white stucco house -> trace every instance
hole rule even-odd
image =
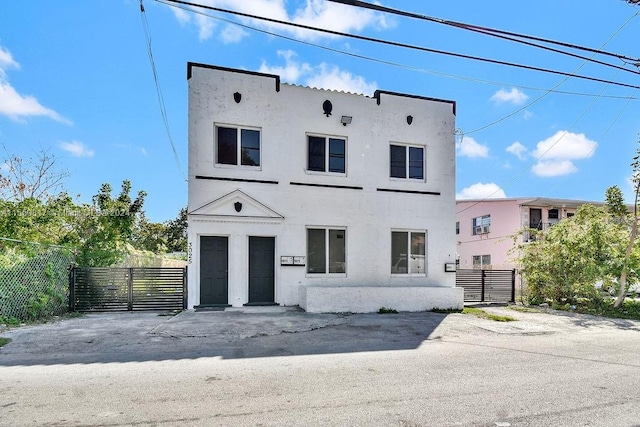
[[[373,312],[384,306],[401,311],[417,311],[435,308],[462,308],[463,290],[455,287],[455,153],[454,138],[455,102],[377,90],[372,97],[280,83],[280,76],[194,63],[188,63],[189,120],[188,249],[188,307],[263,305],[297,305],[309,312]]]

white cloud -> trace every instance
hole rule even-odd
[[[234,25],[228,24],[222,31],[220,36],[222,40],[225,44],[231,44],[236,43],[242,40],[242,39],[249,34],[242,28]]]
[[[560,176],[575,173],[578,169],[572,161],[588,158],[592,156],[598,144],[594,141],[589,139],[583,134],[577,134],[566,131],[558,131],[557,133],[543,141],[538,142],[536,148],[531,154],[539,159],[533,169],[534,174],[544,177]]]
[[[527,152],[527,148],[522,144],[520,142],[516,141],[508,147],[507,146],[506,151],[514,155],[520,159],[521,160],[522,160],[526,157],[523,155]]]
[[[60,145],[62,149],[70,153],[76,157],[94,157],[94,151],[87,148],[82,142],[76,141],[72,141],[70,142],[61,142]]]
[[[376,82],[369,83],[361,76],[354,75],[347,71],[342,70],[336,66],[329,66],[323,63],[315,69],[315,74],[307,80],[307,85],[313,87],[343,91],[364,94],[371,97],[377,88]]]
[[[365,94],[371,96],[377,88],[376,82],[368,82],[361,76],[355,75],[336,66],[331,66],[324,63],[316,66],[313,66],[305,62],[298,62],[296,59],[296,53],[290,50],[286,51],[278,51],[278,55],[285,60],[285,66],[271,66],[263,62],[259,70],[260,72],[279,75],[286,82],[305,85],[318,88]]]
[[[532,169],[535,175],[542,177],[551,177],[568,175],[577,172],[577,168],[572,161],[568,160],[543,160],[538,162],[534,165]]]
[[[43,106],[34,96],[20,94],[16,90],[9,82],[6,74],[6,70],[12,68],[19,69],[20,65],[14,60],[10,52],[6,49],[0,46],[0,115],[4,115],[15,121],[23,121],[25,117],[36,116],[43,116],[67,124],[71,124],[71,122],[53,110]]]
[[[463,136],[461,142],[458,146],[457,151],[460,156],[471,157],[488,157],[489,151],[489,147],[481,144],[477,142],[471,137]]]
[[[532,154],[536,157],[544,156],[545,159],[556,159],[561,160],[570,159],[582,159],[591,157],[595,151],[597,144],[595,141],[589,139],[583,134],[577,134],[566,131],[558,131],[557,133],[543,141],[538,142],[536,149]]]
[[[491,98],[491,100],[497,103],[510,103],[515,105],[519,105],[525,102],[529,97],[524,93],[518,89],[513,86],[510,91],[504,90],[506,89],[501,89],[494,94]]]
[[[176,18],[179,22],[181,25],[185,25],[191,22],[191,17],[190,13],[181,8],[173,7],[175,8],[171,8]]]
[[[392,21],[388,21],[384,14],[343,4],[327,2],[322,0],[305,0],[303,5],[289,12],[286,6],[292,3],[284,0],[200,0],[201,4],[235,11],[252,15],[342,32],[357,32],[367,27],[387,28],[392,26]],[[241,22],[257,27],[292,34],[296,37],[307,40],[337,37],[328,34],[245,17],[237,17]],[[212,36],[214,27],[213,19],[205,16],[199,15],[192,21],[183,10],[178,12],[174,10],[174,14],[181,24],[193,23],[198,27],[200,40],[206,40]],[[243,31],[235,34],[240,37],[222,38],[227,42],[238,42],[249,33]]]
[[[489,198],[491,199],[506,198],[506,194],[497,184],[493,183],[477,183],[463,189],[461,192],[456,194],[456,199],[462,200],[465,199],[482,199]]]

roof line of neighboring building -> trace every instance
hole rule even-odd
[[[516,197],[512,198],[503,198],[481,199],[456,199],[456,203],[472,203],[495,202],[516,201],[522,204],[541,204],[548,205],[557,203],[560,204],[564,203],[579,204],[596,204],[603,205],[604,201],[590,201],[571,199],[565,199],[541,197]]]

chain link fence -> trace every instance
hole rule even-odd
[[[74,260],[73,254],[64,248],[35,245],[23,242],[9,244],[3,242],[0,257],[0,321],[10,321],[15,318],[21,321],[29,321],[65,313],[68,309],[69,293],[69,273]]]

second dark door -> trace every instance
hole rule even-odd
[[[251,236],[249,239],[249,304],[274,304],[274,286],[275,238],[271,237],[257,237]]]

